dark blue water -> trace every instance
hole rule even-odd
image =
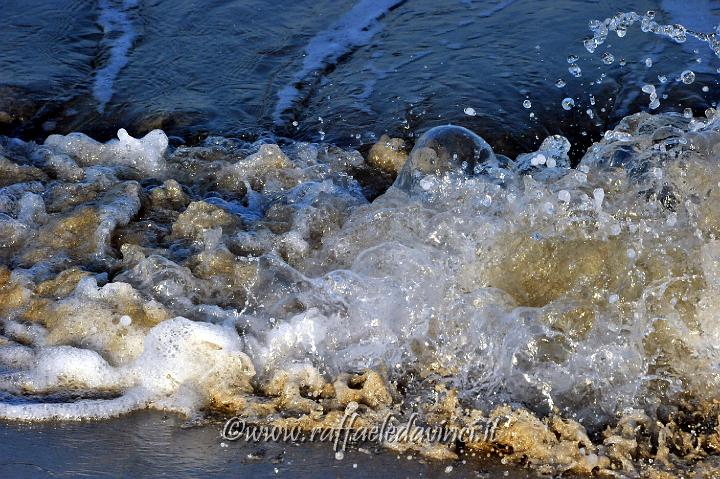
[[[357,144],[372,143],[382,132],[408,137],[433,125],[450,122],[466,125],[488,139],[496,150],[512,153],[527,150],[551,132],[577,138],[581,148],[626,114],[648,108],[638,96],[641,85],[692,68],[699,78],[691,87],[677,88],[671,81],[660,111],[688,106],[703,109],[715,99],[718,61],[707,47],[692,39],[682,45],[632,29],[624,39],[612,38],[593,56],[585,51],[581,41],[590,34],[587,21],[630,10],[655,10],[660,23],[680,23],[700,31],[711,31],[720,20],[720,7],[710,0],[647,0],[617,1],[455,0],[440,2],[425,0],[302,1],[220,0],[207,2],[152,0],[58,0],[53,2],[8,0],[3,3],[0,38],[0,133],[40,138],[55,132],[83,131],[107,139],[121,126],[138,135],[158,126],[189,141],[207,132],[234,135],[267,131],[297,139]],[[584,75],[577,79],[568,72],[567,56],[577,54]],[[559,106],[564,97],[574,97],[577,107],[568,113]],[[613,65],[604,65],[599,57],[606,49],[618,59]],[[591,93],[596,99],[596,114],[592,120],[586,114]],[[554,85],[559,78],[568,83],[562,90]],[[649,69],[644,62],[648,57],[654,61]]]

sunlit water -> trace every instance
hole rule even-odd
[[[327,425],[350,410],[371,424],[388,415],[418,412],[423,424],[470,425],[481,419],[511,418],[497,436],[463,445],[464,450],[497,453],[542,473],[652,474],[698,467],[713,473],[718,446],[718,280],[720,273],[720,117],[713,102],[720,63],[711,3],[694,2],[691,13],[674,2],[623,4],[624,15],[613,2],[559,2],[539,13],[533,1],[459,2],[450,7],[421,2],[369,1],[298,7],[270,16],[246,2],[221,3],[191,15],[182,5],[108,0],[53,24],[56,29],[23,27],[24,7],[10,5],[11,35],[34,35],[38,44],[71,49],[65,57],[50,48],[22,56],[33,43],[13,41],[17,63],[1,57],[14,88],[4,123],[17,136],[0,140],[0,310],[1,418],[12,421],[105,420],[152,408],[196,419],[232,414],[269,424]],[[455,458],[458,445],[399,441],[385,447],[433,458]],[[74,130],[106,134],[112,129],[115,139],[102,143]],[[67,67],[89,56],[94,59],[86,70]],[[192,136],[202,130],[222,135]]]

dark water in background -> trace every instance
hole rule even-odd
[[[656,10],[661,23],[683,23],[686,27],[709,32],[720,20],[720,5],[710,0],[642,0],[624,1],[556,0],[420,0],[308,1],[216,0],[212,1],[166,0],[4,0],[0,20],[0,113],[0,133],[39,139],[56,132],[82,131],[106,140],[121,126],[136,134],[158,127],[188,140],[207,132],[231,135],[268,130],[294,139],[331,141],[347,145],[370,143],[383,132],[409,137],[433,125],[452,122],[467,126],[484,136],[498,150],[509,154],[529,150],[550,133],[565,134],[581,149],[622,116],[648,107],[639,87],[646,81],[657,83],[658,74],[672,78],[689,67],[699,74],[695,84],[679,89],[673,80],[661,92],[670,95],[658,111],[695,107],[701,111],[717,97],[715,70],[720,64],[707,47],[692,39],[682,45],[631,28],[624,39],[613,37],[593,56],[584,51],[582,40],[589,35],[588,21],[624,11]],[[584,76],[575,79],[568,71],[567,55],[577,53]],[[599,56],[606,48],[628,64],[604,65]],[[566,113],[559,105],[563,97],[575,97],[576,108]],[[588,118],[589,93],[597,97],[594,119]],[[101,112],[97,110],[104,94],[109,100]],[[568,84],[561,90],[554,85],[560,77]],[[476,111],[475,117],[463,113],[468,106]],[[648,56],[655,64],[649,69],[644,62]],[[530,109],[523,108],[525,98],[533,103]]]

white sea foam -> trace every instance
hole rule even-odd
[[[165,167],[164,155],[168,146],[168,138],[162,130],[153,130],[140,139],[136,139],[129,135],[125,129],[119,129],[118,134],[118,140],[112,140],[103,144],[81,133],[73,133],[66,135],[50,135],[44,143],[56,154],[69,156],[83,166],[94,165],[122,165],[131,166],[146,174],[156,174],[162,172]]]
[[[282,88],[278,93],[278,99],[274,112],[274,119],[276,124],[283,124],[282,115],[294,105],[301,93],[297,85],[305,81],[312,74],[331,64],[337,62],[340,57],[358,47],[368,44],[373,37],[382,30],[382,25],[377,21],[394,7],[400,4],[405,0],[360,0],[345,14],[327,29],[317,34],[308,44],[304,50],[305,55],[302,66],[299,71],[295,73],[289,85]]]
[[[93,94],[98,103],[97,110],[102,113],[114,93],[114,83],[121,70],[128,64],[128,54],[137,36],[131,17],[131,10],[137,6],[140,0],[100,0],[99,4],[100,14],[98,18],[98,22],[102,28],[104,36],[103,44],[109,49],[109,55],[106,64],[96,71],[93,87]]]
[[[0,417],[17,420],[43,420],[54,419],[73,420],[109,418],[148,406],[187,413],[208,404],[208,391],[213,389],[213,381],[231,376],[240,379],[254,376],[254,369],[250,360],[241,350],[241,342],[234,330],[206,323],[192,322],[182,317],[163,322],[148,332],[142,354],[131,363],[114,367],[109,364],[95,351],[65,346],[39,348],[35,354],[29,369],[0,377],[0,387],[9,392],[40,394],[59,389],[66,391],[83,390],[108,391],[122,394],[113,400],[81,400],[69,403],[0,404]],[[2,358],[5,363],[28,363],[26,349],[4,348]]]

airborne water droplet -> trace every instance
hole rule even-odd
[[[595,39],[591,37],[584,40],[584,45],[586,49],[589,53],[593,53],[596,50],[598,43]]]
[[[526,99],[523,103],[524,108],[528,109],[532,107],[532,104],[530,100]]]
[[[563,79],[559,79],[555,82],[555,86],[558,88],[563,88],[566,84],[566,83]]]
[[[681,73],[680,78],[683,83],[688,85],[693,83],[695,79],[695,73],[689,70],[686,70]]]
[[[568,98],[563,99],[561,104],[562,104],[563,109],[567,110],[571,110],[575,105],[575,103],[573,99],[569,97],[566,97]]]
[[[615,58],[611,53],[607,52],[606,52],[602,55],[602,61],[607,65],[609,65],[613,63],[615,59]]]

